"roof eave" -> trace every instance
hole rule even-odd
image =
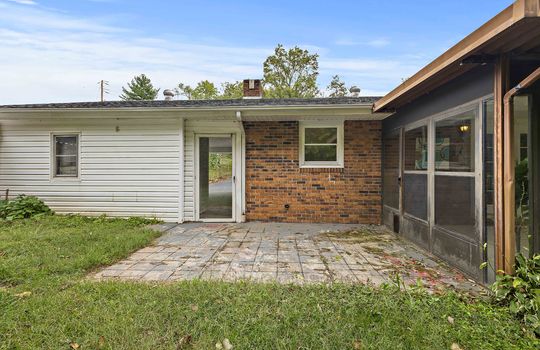
[[[469,54],[483,45],[496,35],[511,27],[525,18],[540,17],[540,0],[518,0],[444,53],[397,87],[382,98],[374,103],[373,111],[377,112],[390,111],[396,107],[394,103],[397,99],[405,97],[421,84],[432,78],[451,65],[461,61]]]
[[[372,103],[347,105],[325,104],[279,106],[231,106],[209,107],[159,107],[155,108],[147,107],[124,107],[102,108],[8,108],[0,109],[0,119],[22,119],[66,117],[95,118],[115,118],[119,117],[146,118],[149,113],[172,117],[204,117],[227,116],[233,117],[238,111],[248,115],[259,117],[268,116],[274,116],[278,117],[289,115],[308,115],[319,116],[323,115],[344,117],[356,115],[373,116],[369,119],[382,119],[389,115],[384,113],[372,114]]]

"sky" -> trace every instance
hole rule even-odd
[[[118,100],[122,87],[136,75],[144,73],[161,89],[174,88],[180,83],[193,84],[206,79],[219,84],[226,81],[262,78],[262,64],[278,43],[288,47],[297,46],[319,54],[319,84],[323,92],[333,75],[339,75],[348,86],[359,86],[363,96],[384,95],[481,25],[511,4],[512,0],[455,0],[449,1],[417,0],[323,0],[299,1],[213,0],[142,1],[137,0],[0,0],[0,104],[90,101],[99,100],[99,80],[109,81],[107,100]]]

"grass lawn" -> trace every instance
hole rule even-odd
[[[72,342],[74,348],[89,349],[215,349],[215,343],[228,337],[235,349],[447,349],[455,342],[463,349],[537,349],[540,343],[526,335],[508,312],[484,302],[467,302],[452,294],[438,297],[400,292],[393,288],[373,289],[368,287],[346,285],[282,286],[273,284],[227,283],[194,281],[169,284],[148,284],[116,281],[98,282],[84,278],[88,272],[126,256],[134,250],[146,245],[158,235],[134,220],[111,220],[74,217],[48,217],[43,219],[0,224],[0,349],[70,349]],[[448,315],[455,319],[454,325],[447,321]]]

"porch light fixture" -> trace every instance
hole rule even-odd
[[[460,126],[459,127],[460,132],[464,133],[469,131],[470,127],[470,126],[465,124]]]

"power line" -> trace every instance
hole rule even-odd
[[[104,80],[101,80],[97,83],[100,87],[100,92],[101,102],[104,102],[105,100],[105,94],[109,94],[110,92],[108,88],[109,84],[109,82]]]

